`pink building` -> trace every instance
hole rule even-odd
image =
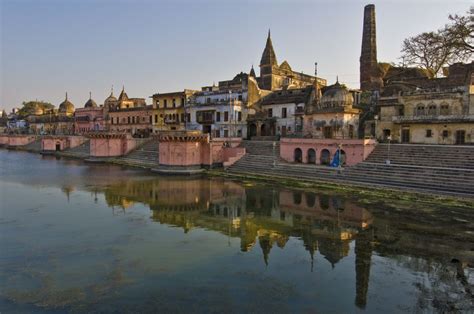
[[[93,131],[102,131],[107,129],[106,120],[107,113],[107,109],[103,106],[98,106],[94,100],[90,97],[83,108],[76,109],[75,114],[75,126],[76,134],[82,134]]]
[[[350,166],[355,165],[365,160],[373,150],[376,144],[376,140],[364,139],[323,139],[301,138],[283,138],[280,142],[280,157],[289,162],[323,165],[329,165],[335,156],[340,147],[341,165],[345,165]]]

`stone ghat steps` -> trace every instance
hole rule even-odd
[[[350,183],[382,186],[400,188],[413,188],[414,190],[425,191],[440,192],[459,195],[474,195],[474,184],[457,180],[453,180],[448,182],[439,182],[437,176],[432,176],[431,178],[423,177],[415,173],[410,176],[399,175],[395,173],[391,174],[386,173],[378,175],[371,173],[363,172],[355,173],[353,172],[349,173],[347,168],[338,173],[338,169],[327,167],[309,166],[314,169],[309,169],[306,167],[299,167],[292,164],[278,163],[276,167],[266,164],[256,163],[258,164],[246,165],[241,164],[232,167],[227,170],[231,173],[253,175],[258,174],[272,176],[276,176],[313,181],[344,182]]]
[[[118,163],[124,163],[129,165],[141,167],[146,168],[156,168],[159,164],[159,152],[158,141],[152,139],[147,142],[125,156],[119,158],[115,158],[114,161]]]
[[[347,167],[340,172],[336,168],[307,164],[287,163],[272,155],[262,155],[246,154],[237,162],[226,170],[230,173],[256,175],[263,175],[288,177],[313,181],[321,181],[343,182],[368,185],[373,185],[409,189],[420,191],[429,191],[439,193],[474,196],[474,171],[469,169],[433,167],[406,165],[385,165],[385,158],[382,163],[365,162],[353,167]]]
[[[249,154],[253,155],[278,156],[280,155],[280,144],[279,142],[267,141],[254,141],[244,140],[240,145],[240,147],[244,147],[246,149],[246,153]],[[273,147],[273,143],[275,143],[275,148]]]
[[[43,139],[39,138],[34,141],[26,145],[18,147],[17,149],[32,152],[41,152],[42,150],[42,140]]]
[[[80,158],[86,158],[90,156],[90,141],[88,140],[82,144],[73,148],[68,149],[62,152],[60,152],[60,155],[64,156]]]
[[[431,167],[461,168],[466,169],[474,169],[474,147],[464,146],[450,146],[408,145],[399,145],[401,144],[390,145],[390,154],[388,151],[388,144],[379,144],[369,156],[366,160],[366,162],[377,163],[385,163],[385,160],[389,158],[392,164],[407,165],[414,165]]]

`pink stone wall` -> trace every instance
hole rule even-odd
[[[0,135],[0,145],[8,145],[9,140],[9,136],[7,135]]]
[[[209,148],[201,146],[208,146],[208,144],[200,142],[172,141],[167,141],[165,142],[160,142],[159,151],[159,161],[161,165],[176,166],[195,166],[203,164],[203,158],[206,154],[201,153]]]
[[[122,137],[108,137],[94,137],[90,139],[90,155],[93,157],[116,157],[126,155],[136,147],[136,143],[134,139],[130,136]]]
[[[36,137],[35,136],[27,135],[11,135],[10,137],[9,135],[8,144],[10,146],[23,146],[35,141]]]
[[[302,163],[309,163],[308,157],[308,151],[311,149],[315,150],[316,160],[315,164],[321,164],[321,155],[323,150],[329,150],[331,162],[340,144],[342,144],[342,151],[344,151],[346,156],[346,165],[349,166],[355,165],[365,160],[373,150],[376,144],[375,140],[343,139],[316,139],[294,138],[283,138],[280,142],[280,157],[289,162],[295,162],[295,150],[298,148],[302,150]]]
[[[78,146],[84,143],[85,139],[84,137],[80,136],[55,136],[53,137],[46,137],[42,138],[42,150],[45,151],[56,151],[56,145],[59,144],[60,146],[60,151]]]

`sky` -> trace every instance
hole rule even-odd
[[[314,63],[318,61],[318,76],[327,79],[329,84],[334,83],[338,75],[340,82],[355,88],[359,86],[359,63],[364,6],[372,2],[376,8],[378,61],[398,62],[402,40],[424,31],[436,30],[445,24],[449,13],[465,13],[473,2],[462,0],[388,0],[372,1],[346,0],[241,0],[237,1],[221,0],[168,1],[136,0],[0,0],[0,108],[9,111],[14,107],[20,107],[23,101],[39,99],[50,102],[57,107],[64,99],[65,91],[76,107],[83,107],[91,91],[93,100],[100,104],[109,95],[112,85],[116,96],[124,85],[129,97],[147,98],[155,93],[178,91],[185,88],[196,89],[222,80],[231,79],[240,71],[248,72],[253,64],[258,75],[258,67],[269,28],[278,62],[288,61],[293,70],[310,74],[314,74]]]

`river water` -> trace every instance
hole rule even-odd
[[[325,191],[292,189],[262,183],[203,177],[160,177],[145,171],[110,165],[93,165],[74,160],[57,159],[28,153],[0,150],[0,313],[63,312],[202,312],[331,313],[468,312],[473,310],[474,272],[474,210],[461,202],[391,199],[384,197],[366,197]]]

